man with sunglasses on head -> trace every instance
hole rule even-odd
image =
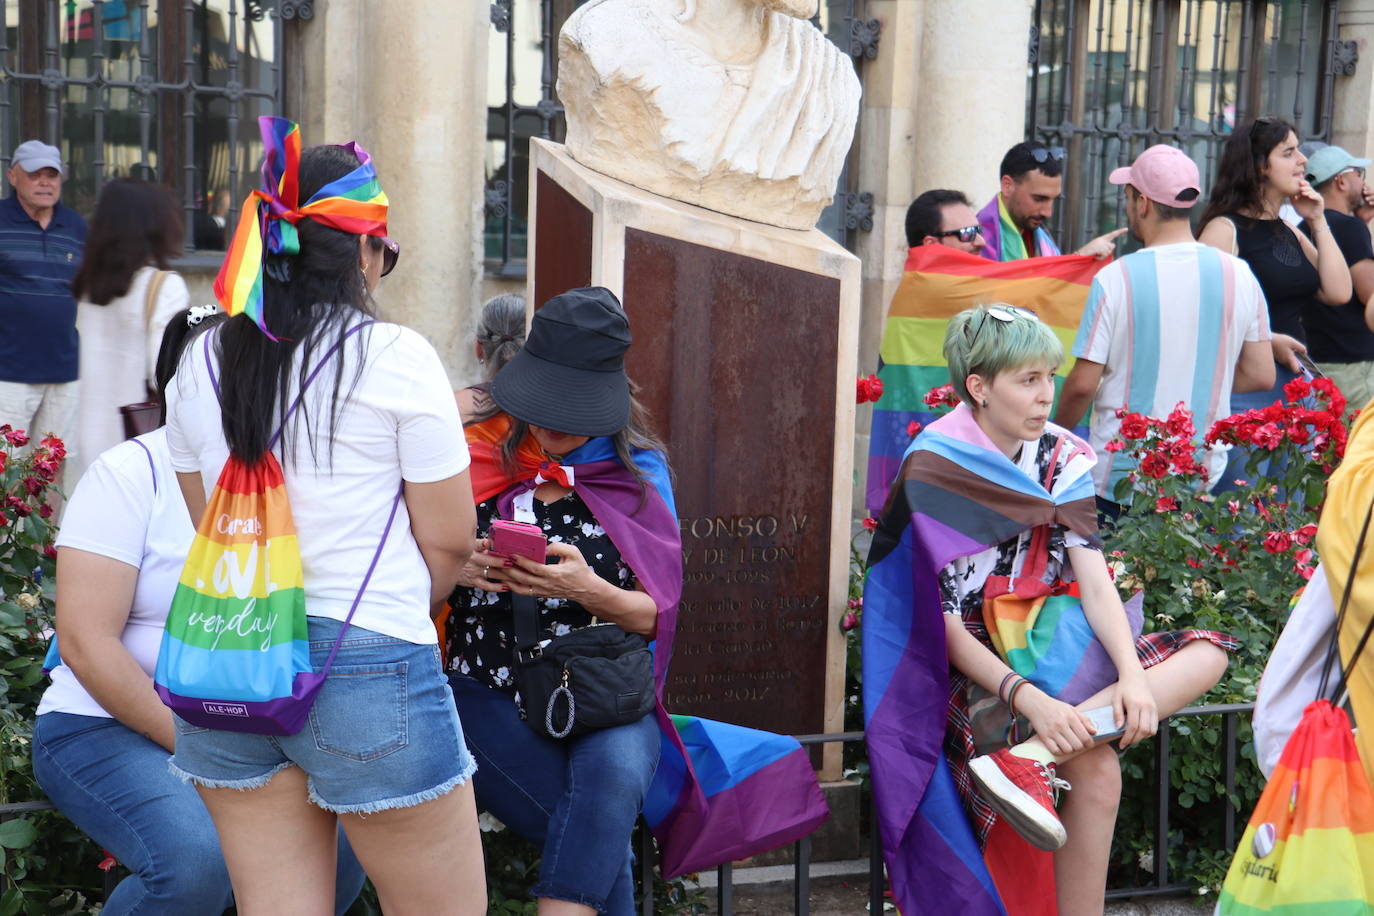
[[[1049,147],[1037,141],[1024,141],[1013,146],[1002,159],[1000,192],[977,214],[985,242],[981,255],[993,261],[1008,261],[1031,257],[1060,255],[1061,251],[1044,226],[1053,214],[1054,204],[1062,189],[1065,150],[1061,147]],[[1099,258],[1109,257],[1115,252],[1115,239],[1125,232],[1124,228],[1098,236],[1074,252]]]
[[[1327,224],[1349,267],[1354,292],[1349,302],[1335,307],[1312,301],[1302,309],[1302,322],[1307,335],[1308,352],[1319,368],[1336,382],[1353,407],[1362,407],[1374,397],[1374,313],[1369,307],[1374,293],[1374,248],[1371,244],[1369,220],[1374,217],[1374,194],[1364,178],[1371,159],[1355,157],[1339,146],[1326,146],[1309,156],[1306,168],[1308,182],[1323,197]],[[1299,227],[1311,237],[1311,230],[1304,222]]]
[[[1090,442],[1098,458],[1093,474],[1100,516],[1114,521],[1130,498],[1116,492],[1117,484],[1135,468],[1128,453],[1106,449],[1121,428],[1119,409],[1165,419],[1180,402],[1191,411],[1199,437],[1219,418],[1229,415],[1231,392],[1261,391],[1273,385],[1275,375],[1266,302],[1257,280],[1245,261],[1195,240],[1189,217],[1202,192],[1197,165],[1179,149],[1158,144],[1145,150],[1132,165],[1112,171],[1109,182],[1124,186],[1129,230],[1145,247],[1102,268],[1095,274],[1071,353],[1077,358],[1064,384],[1053,421],[1065,427],[1076,427],[1091,406]],[[1218,484],[1227,461],[1226,452],[1217,448],[1200,456],[1212,485]]]
[[[920,194],[908,208],[904,222],[909,249],[923,245],[939,244],[976,255],[980,253],[985,244],[977,218],[967,197],[958,190],[934,189]]]

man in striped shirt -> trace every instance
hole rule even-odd
[[[80,263],[87,227],[80,215],[60,203],[64,169],[58,149],[35,139],[19,144],[6,174],[13,192],[0,201],[0,335],[0,423],[28,431],[32,439],[47,433],[70,435],[75,413],[75,383],[78,373],[78,347],[75,304],[70,283]]]
[[[1129,229],[1146,247],[1101,269],[1094,278],[1072,351],[1077,359],[1063,387],[1054,422],[1072,429],[1091,405],[1090,441],[1099,459],[1094,475],[1100,512],[1114,519],[1131,495],[1116,493],[1116,484],[1135,467],[1127,451],[1109,452],[1105,447],[1119,432],[1118,408],[1164,419],[1181,402],[1192,412],[1199,441],[1216,419],[1229,415],[1231,392],[1261,391],[1273,385],[1274,375],[1266,303],[1257,281],[1244,261],[1195,240],[1188,215],[1200,196],[1200,178],[1195,163],[1177,148],[1157,144],[1143,152],[1131,166],[1115,169],[1108,180],[1125,187]],[[1214,450],[1202,459],[1213,486],[1227,464],[1224,451]]]

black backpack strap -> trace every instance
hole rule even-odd
[[[514,654],[517,663],[524,663],[538,657],[540,653],[537,647],[539,641],[538,610],[536,599],[530,595],[523,595],[512,592],[511,599],[514,622],[515,650]]]

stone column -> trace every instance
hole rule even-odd
[[[1374,0],[1344,0],[1340,5],[1337,21],[1337,41],[1356,41],[1359,59],[1353,76],[1337,75],[1334,79],[1334,99],[1331,142],[1346,149],[1356,156],[1367,157],[1374,148],[1374,70]]]
[[[881,20],[882,31],[877,59],[864,63],[864,101],[857,135],[860,146],[858,187],[875,195],[874,229],[860,238],[858,253],[863,263],[859,366],[862,374],[875,370],[882,327],[889,303],[902,274],[907,252],[904,223],[906,209],[917,194],[936,187],[963,190],[978,210],[997,191],[999,162],[1008,148],[1024,138],[1028,38],[1033,0],[999,0],[995,14],[971,14],[967,0],[868,0],[866,16]],[[857,467],[867,468],[869,408],[863,408],[858,419]],[[862,508],[863,480],[859,480],[855,505]]]
[[[483,151],[486,120],[485,91],[488,28],[486,3],[430,3],[423,0],[387,0],[386,4],[356,0],[320,0],[314,20],[289,25],[286,52],[286,113],[301,123],[306,143],[358,141],[373,155],[391,206],[388,231],[403,247],[398,268],[378,287],[377,298],[384,317],[417,329],[433,343],[457,385],[477,377],[469,340],[480,301]]]

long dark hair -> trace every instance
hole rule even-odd
[[[295,390],[299,390],[318,359],[336,343],[342,344],[351,317],[374,314],[361,270],[358,237],[304,218],[296,225],[300,250],[295,256],[268,255],[263,278],[263,311],[267,327],[278,340],[270,340],[245,313],[226,322],[216,339],[222,376],[220,402],[223,430],[231,452],[250,466],[263,456],[278,422],[288,409],[295,351],[302,351]],[[358,158],[341,146],[324,145],[307,148],[301,154],[298,183],[300,200],[308,200],[318,189],[358,168]],[[315,384],[323,384],[332,372],[333,387],[328,430],[331,447],[344,379],[337,359]],[[307,403],[304,399],[289,423],[305,423],[312,456],[318,462]],[[359,354],[365,352],[367,330],[354,335]],[[283,454],[292,459],[292,436],[283,435]],[[363,362],[360,358],[349,391],[356,384]],[[381,239],[368,237],[373,250],[381,248]]]
[[[1279,118],[1264,117],[1255,120],[1233,133],[1225,144],[1209,199],[1200,221],[1199,232],[1215,217],[1243,211],[1255,211],[1262,208],[1263,169],[1271,152],[1283,142],[1290,132],[1296,134],[1296,129],[1289,123]]]
[[[649,412],[637,397],[638,386],[630,379],[630,413],[626,426],[611,437],[617,456],[638,482],[641,494],[640,507],[644,505],[647,494],[648,477],[634,459],[633,453],[638,450],[657,451],[663,458],[671,478],[673,472],[668,464],[666,447],[653,431]],[[501,442],[499,452],[502,468],[512,475],[518,468],[517,455],[530,430],[529,423],[506,413],[510,421],[509,430]],[[490,400],[489,406],[464,424],[465,426],[483,422],[504,412]]]
[[[135,271],[151,263],[163,270],[168,269],[168,261],[179,255],[183,223],[170,190],[137,178],[118,178],[106,182],[102,188],[83,252],[82,262],[71,284],[75,298],[103,306],[128,293]]]
[[[161,406],[161,422],[166,423],[166,390],[177,370],[183,353],[191,341],[227,319],[228,315],[218,309],[206,314],[197,311],[206,307],[193,307],[174,314],[164,331],[161,340],[154,373],[158,400]]]

